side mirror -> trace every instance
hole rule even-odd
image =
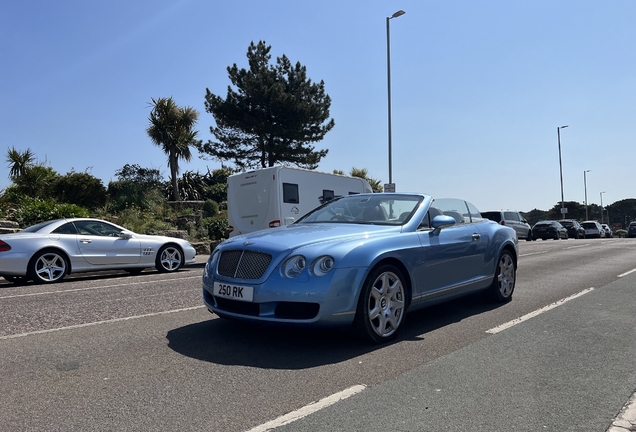
[[[453,217],[445,215],[437,215],[439,216],[435,216],[432,222],[432,226],[436,232],[437,231],[438,231],[445,227],[451,226],[456,224],[456,221]]]
[[[133,236],[132,232],[123,230],[125,231],[123,231],[120,232],[119,237],[123,239],[131,239]]]

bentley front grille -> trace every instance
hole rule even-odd
[[[250,279],[255,280],[261,278],[266,271],[272,259],[271,255],[264,253],[246,250],[231,250],[222,252],[218,266],[218,273],[223,276],[228,277],[242,279]]]

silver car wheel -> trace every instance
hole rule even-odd
[[[67,263],[65,258],[57,252],[43,252],[36,256],[34,259],[30,273],[32,278],[36,282],[52,283],[62,280],[67,271]]]
[[[503,251],[499,259],[497,269],[493,283],[493,293],[497,301],[509,301],[511,298],[514,290],[516,278],[516,270],[513,258],[509,251]]]
[[[385,338],[390,336],[397,331],[403,319],[403,315],[405,307],[405,297],[404,288],[401,279],[393,272],[387,271],[382,273],[376,278],[371,287],[366,304],[367,306],[366,311],[368,320],[372,328],[378,336]]]
[[[159,252],[156,265],[158,271],[163,272],[173,272],[178,270],[182,265],[183,259],[182,254],[180,249],[174,246],[164,246]]]

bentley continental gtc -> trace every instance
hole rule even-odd
[[[203,282],[203,300],[209,311],[221,317],[254,322],[280,323],[293,325],[352,326],[365,338],[377,343],[388,341],[403,327],[407,312],[482,290],[493,300],[504,303],[511,300],[515,285],[518,250],[517,235],[513,229],[483,218],[477,208],[466,200],[450,198],[437,199],[425,194],[378,193],[349,195],[331,200],[287,226],[236,236],[221,243],[212,253],[204,269]]]

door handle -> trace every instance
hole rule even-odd
[[[480,239],[482,235],[475,233],[473,234],[472,235],[472,239],[475,240],[475,241]]]
[[[80,242],[86,244],[91,243],[91,240],[89,239],[80,239]]]

